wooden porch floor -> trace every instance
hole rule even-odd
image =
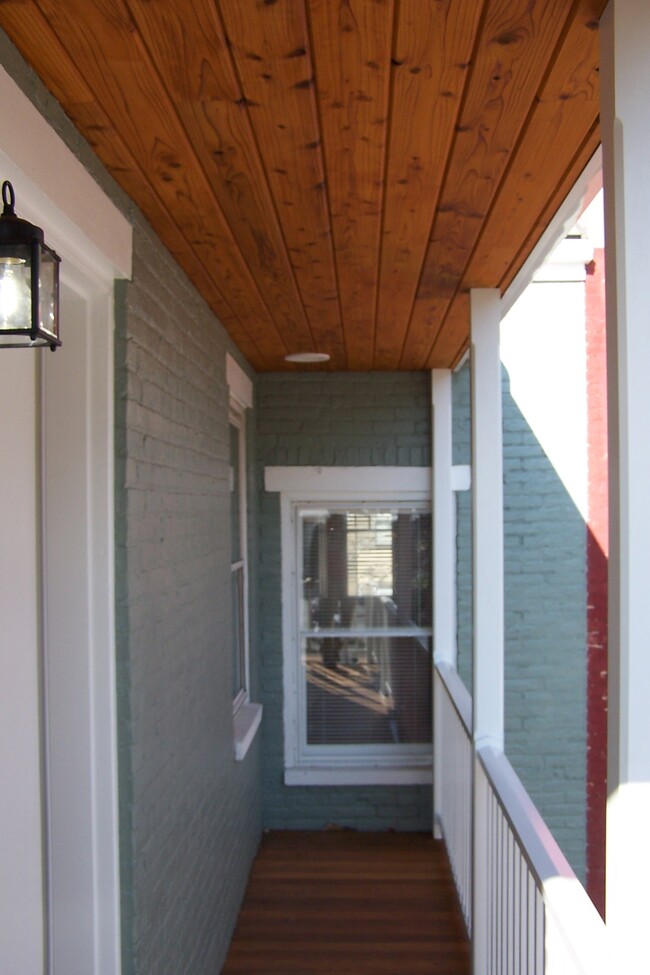
[[[327,975],[470,975],[470,950],[443,844],[424,834],[360,833],[351,831],[293,832],[265,833],[253,870],[229,953],[221,975],[287,975],[291,973]]]

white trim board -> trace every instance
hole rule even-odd
[[[431,497],[431,467],[315,467],[289,466],[287,467],[265,467],[265,491],[287,493],[293,497],[308,500],[313,493],[322,496],[324,492],[349,493],[353,500],[359,500],[359,495],[375,500],[384,500],[380,495],[389,493],[394,501],[396,491],[404,501],[416,496],[419,501]],[[451,470],[451,481],[452,491],[465,491],[471,488],[471,465],[454,465]]]
[[[383,500],[382,495],[389,492],[393,501],[398,493],[401,500],[407,501],[414,497],[420,500],[429,499],[431,495],[431,467],[347,467],[279,466],[265,468],[265,489],[270,492],[282,492],[296,499],[310,500],[310,494],[322,497],[327,493],[334,493],[338,496],[345,495],[347,500],[356,501],[366,499]]]

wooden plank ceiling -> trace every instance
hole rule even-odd
[[[283,359],[290,352],[320,351],[332,357],[325,368],[337,370],[422,369],[455,365],[467,346],[469,287],[507,287],[599,143],[598,21],[607,0],[191,0],[1,0],[0,23],[126,192],[133,198],[257,371],[296,369]]]

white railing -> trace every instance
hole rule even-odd
[[[445,840],[468,928],[473,935],[474,975],[604,975],[608,972],[606,927],[503,752],[487,746],[472,752],[470,733],[471,711],[466,691],[453,668],[446,666],[436,668],[436,732],[447,735],[436,755],[444,761],[437,780],[450,794],[436,797],[440,829]]]
[[[436,760],[439,770],[436,780],[436,804],[437,824],[445,843],[468,933],[472,931],[472,771],[473,755],[471,730],[472,724],[472,706],[471,697],[459,677],[455,669],[447,664],[440,664],[436,667],[434,683],[434,706],[436,741]]]

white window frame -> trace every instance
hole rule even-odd
[[[431,468],[395,467],[266,467],[265,472],[265,490],[280,493],[281,520],[283,665],[284,779],[285,785],[373,785],[430,784],[432,780],[432,745],[423,746],[420,754],[386,755],[364,753],[350,754],[349,748],[335,756],[334,748],[317,761],[315,757],[306,758],[302,741],[301,702],[302,675],[297,637],[299,630],[299,597],[297,581],[300,571],[296,517],[299,509],[310,505],[335,507],[363,505],[413,505],[431,510]]]
[[[248,702],[250,694],[249,631],[248,608],[248,581],[247,536],[246,513],[247,507],[245,414],[231,406],[229,410],[229,431],[231,426],[237,431],[238,445],[238,472],[230,468],[230,492],[232,496],[235,483],[239,488],[239,544],[240,558],[230,564],[232,585],[234,574],[242,572],[242,587],[241,598],[243,613],[242,630],[239,636],[241,642],[242,670],[239,690],[233,698],[233,712],[236,713],[242,705]],[[232,619],[233,635],[238,625],[238,620]]]
[[[250,702],[250,650],[249,627],[248,582],[247,488],[246,437],[246,411],[253,408],[253,386],[249,377],[233,358],[227,353],[226,360],[226,376],[229,392],[229,421],[238,431],[239,442],[238,453],[239,468],[240,560],[231,564],[231,576],[236,571],[243,570],[243,686],[233,699],[233,726],[235,759],[239,761],[243,759],[251,746],[261,722],[262,706]],[[232,633],[237,622],[232,620]]]

